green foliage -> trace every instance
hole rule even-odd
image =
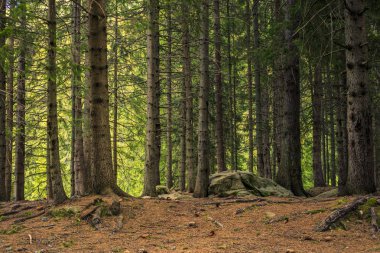
[[[0,230],[0,234],[7,235],[9,235],[17,233],[21,231],[24,227],[25,226],[19,225],[12,225],[10,229]]]
[[[48,213],[51,217],[58,218],[70,218],[75,216],[79,214],[79,210],[73,207],[66,207],[64,208],[56,208],[49,211]]]

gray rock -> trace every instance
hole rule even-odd
[[[209,194],[212,195],[221,197],[236,196],[247,196],[251,195],[262,196],[272,196],[289,197],[294,195],[290,191],[282,187],[273,181],[269,179],[259,177],[251,173],[242,171],[238,171],[236,172],[223,172],[214,174],[210,176]]]

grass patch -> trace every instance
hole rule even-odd
[[[67,207],[65,208],[53,209],[49,211],[49,215],[54,218],[70,218],[75,216],[80,213],[79,212],[77,209],[71,207]]]
[[[4,230],[0,230],[0,234],[5,235],[9,235],[17,233],[21,231],[24,227],[25,226],[19,225],[11,225],[13,226],[9,229]]]

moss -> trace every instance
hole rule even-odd
[[[328,211],[325,209],[318,209],[314,210],[310,210],[303,212],[306,214],[312,214],[310,215],[322,213]]]
[[[80,212],[74,208],[70,207],[66,207],[66,208],[53,209],[49,211],[49,215],[55,218],[70,218],[75,216]]]
[[[63,247],[68,248],[72,247],[74,244],[75,243],[71,240],[69,241],[67,241],[62,243]]]
[[[17,233],[21,231],[24,227],[25,226],[19,225],[11,225],[13,226],[9,229],[4,230],[0,230],[0,234],[7,235],[9,235]]]

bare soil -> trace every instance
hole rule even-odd
[[[361,219],[347,223],[347,230],[337,229],[326,232],[315,232],[314,229],[331,211],[354,198],[334,198],[325,200],[293,198],[274,198],[270,197],[250,203],[223,203],[234,201],[233,199],[190,199],[182,200],[136,199],[121,201],[122,216],[113,216],[103,217],[97,229],[79,218],[79,214],[63,213],[58,212],[48,216],[48,208],[45,201],[0,203],[0,252],[142,252],[248,252],[314,252],[318,253],[339,252],[380,252],[380,233],[373,234],[369,223]],[[54,209],[74,210],[79,213],[96,198],[101,198],[109,204],[115,197],[91,196],[84,198],[72,200]],[[42,211],[46,210],[45,214],[14,224],[15,220],[22,218],[30,218]],[[1,215],[12,210],[19,210],[27,206],[32,208],[10,215]],[[116,229],[122,218],[123,224],[122,229]],[[222,204],[207,204],[216,201]]]

